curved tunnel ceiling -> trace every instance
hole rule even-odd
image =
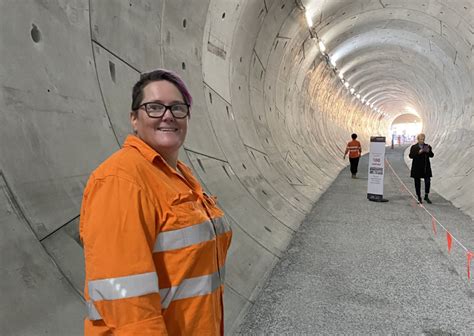
[[[342,155],[349,133],[357,132],[366,150],[370,135],[386,135],[393,120],[408,112],[418,114],[436,154],[433,166],[436,191],[474,218],[474,206],[470,192],[474,187],[473,57],[474,13],[472,1],[348,0],[295,0],[119,1],[78,0],[18,1],[0,0],[0,187],[0,241],[2,269],[8,270],[0,282],[1,293],[10,293],[0,306],[0,328],[4,334],[81,334],[83,263],[77,228],[82,191],[91,170],[118,148],[130,130],[128,119],[131,88],[139,73],[158,67],[174,69],[188,82],[195,101],[188,136],[181,157],[192,168],[208,192],[216,194],[235,231],[227,268],[226,323],[229,333],[236,328],[307,212],[345,166]],[[324,57],[319,41],[325,46]]]

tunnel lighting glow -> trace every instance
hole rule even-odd
[[[361,102],[362,100],[362,103],[365,103],[365,98],[362,98]]]
[[[330,62],[333,67],[336,67],[336,62],[332,59],[330,59]]]
[[[360,99],[360,94],[358,94],[356,95],[357,99]]]
[[[308,12],[305,13],[305,14],[308,26],[311,28],[313,26],[313,22],[311,16],[312,15]]]
[[[347,89],[349,87],[349,83],[347,82],[345,82],[344,85]]]
[[[339,72],[338,77],[339,75],[339,78],[343,80],[344,78],[342,72]]]
[[[422,123],[417,120],[413,122],[402,123],[394,121],[390,127],[390,131],[392,135],[392,140],[397,143],[400,141],[400,143],[411,143],[415,142],[416,136],[418,134],[422,131]]]
[[[319,46],[319,48],[321,52],[325,52],[326,50],[326,48],[323,42],[320,40],[318,44]]]
[[[406,106],[405,109],[406,112],[413,114],[418,115],[418,113],[415,108],[414,108],[411,106]]]
[[[370,105],[368,100],[366,103],[367,107],[368,106]]]
[[[351,94],[354,94],[355,90],[354,88],[351,88],[350,91]]]

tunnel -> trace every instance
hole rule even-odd
[[[236,330],[306,215],[347,164],[342,157],[349,134],[356,132],[364,148],[368,148],[371,136],[385,136],[389,145],[392,123],[400,116],[415,111],[438,158],[433,164],[436,191],[473,219],[474,157],[473,69],[474,11],[473,0],[250,0],[172,0],[88,0],[34,0],[24,1],[0,0],[0,8],[0,251],[1,278],[0,329],[2,335],[81,335],[85,305],[83,297],[84,263],[78,227],[82,194],[89,175],[107,157],[118,150],[131,130],[129,119],[131,89],[141,73],[161,67],[175,71],[188,83],[194,100],[188,135],[179,158],[191,167],[207,192],[216,196],[233,229],[234,236],[227,263],[225,302],[225,324],[228,335]]]

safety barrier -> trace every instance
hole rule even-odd
[[[431,222],[433,231],[436,237],[437,233],[437,224],[446,232],[446,237],[448,253],[451,251],[452,245],[452,240],[456,243],[465,251],[466,255],[467,263],[466,262],[467,274],[468,280],[470,280],[470,268],[471,260],[474,255],[474,253],[467,248],[454,236],[449,231],[443,224],[439,222],[433,214],[422,204],[417,205],[426,212],[431,218]],[[415,204],[418,203],[417,198],[408,188],[395,171],[389,161],[385,159],[386,163],[395,177],[397,178],[401,185],[400,190],[402,192],[406,192],[412,197]]]

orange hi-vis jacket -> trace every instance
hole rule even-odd
[[[204,193],[199,183],[182,161],[177,163],[182,176],[167,164],[158,153],[137,137],[129,135],[123,147],[98,167],[92,174],[85,189],[81,211],[80,234],[83,242],[86,268],[85,297],[87,301],[88,315],[84,323],[86,335],[223,335],[223,290],[226,254],[230,244],[232,233],[223,213],[217,206],[215,200]]]
[[[353,141],[348,142],[345,153],[346,156],[348,152],[349,154],[349,158],[356,158],[361,156],[361,151],[362,153],[360,141],[355,140],[351,140]]]

